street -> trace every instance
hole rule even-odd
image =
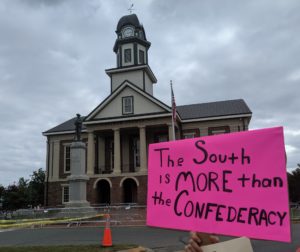
[[[40,245],[56,245],[97,244],[101,245],[103,231],[103,227],[73,227],[71,228],[52,228],[30,229],[23,229],[0,232],[0,246],[10,246],[15,245],[19,246]],[[175,251],[183,248],[184,246],[180,239],[183,238],[187,241],[188,234],[187,232],[154,228],[144,227],[112,227],[113,244],[125,243],[130,244],[136,244],[150,248],[167,248],[162,251]],[[255,252],[295,252],[300,246],[300,224],[292,224],[292,243],[286,243],[267,241],[251,240]],[[229,237],[221,237],[221,240],[231,239]]]

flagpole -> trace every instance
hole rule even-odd
[[[172,128],[173,136],[173,140],[176,140],[175,133],[175,123],[174,123],[176,116],[175,98],[174,96],[172,84],[172,80],[170,80],[171,92],[171,96],[172,112]],[[174,117],[175,115],[175,119]]]
[[[173,136],[173,140],[176,140],[175,133],[175,127],[173,119],[172,121],[172,126]]]

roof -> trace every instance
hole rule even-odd
[[[157,80],[153,72],[148,64],[142,64],[144,65],[132,66],[126,66],[121,68],[117,67],[117,68],[106,69],[105,71],[107,75],[111,77],[113,73],[130,72],[138,70],[145,70],[151,80],[154,84],[157,83]]]
[[[144,28],[142,24],[140,23],[138,18],[136,14],[129,14],[131,15],[126,15],[120,18],[120,19],[117,25],[116,32],[118,34],[120,33],[122,28],[129,25],[134,27],[137,32],[134,36],[126,37],[125,38],[122,36],[118,36],[114,45],[113,50],[116,54],[120,43],[130,43],[137,42],[148,48],[150,47],[151,43],[147,40]]]
[[[182,120],[195,119],[214,117],[226,116],[230,116],[244,114],[252,114],[251,110],[249,108],[243,99],[239,99],[235,100],[230,100],[213,102],[197,104],[178,106],[176,108]]]
[[[232,116],[243,115],[248,115],[253,113],[251,111],[243,99],[238,99],[236,100],[231,100],[212,102],[197,104],[178,106],[176,108],[179,115],[182,120],[201,119],[216,117]],[[75,117],[53,128],[43,132],[44,135],[60,133],[70,133],[75,131],[75,125],[76,117]],[[83,123],[82,130],[87,129]],[[84,121],[85,117],[84,116],[80,118]]]
[[[131,25],[135,27],[139,27],[140,29],[141,25],[136,14],[129,14],[131,15],[126,15],[120,18],[119,22],[118,22],[116,31],[119,32],[123,26],[127,25]]]
[[[42,133],[44,134],[44,135],[49,133],[64,132],[75,131],[75,122],[77,119],[77,117],[75,117],[71,119],[62,123],[57,126],[50,129]],[[82,130],[86,130],[86,129],[85,125],[82,125]],[[85,116],[81,116],[81,117],[82,122],[85,118]]]

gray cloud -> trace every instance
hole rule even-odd
[[[285,137],[288,153],[288,167],[293,168],[299,163],[300,137],[299,131],[300,119],[300,102],[298,98],[300,77],[300,61],[299,57],[300,37],[298,30],[300,1],[188,1],[166,1],[149,0],[136,3],[135,11],[144,25],[148,38],[152,43],[149,53],[151,67],[158,79],[154,92],[158,98],[169,104],[169,79],[173,80],[177,105],[220,100],[242,98],[246,100],[253,112],[251,128],[273,127],[282,124],[285,128]],[[112,50],[115,39],[115,28],[120,17],[126,14],[131,2],[118,0],[110,1],[93,0],[89,1],[56,1],[36,0],[0,1],[0,115],[2,119],[0,139],[1,147],[0,184],[8,184],[23,176],[27,177],[32,171],[45,166],[45,139],[40,133],[68,119],[77,113],[87,114],[110,93],[109,79],[103,70],[115,66],[115,56]]]

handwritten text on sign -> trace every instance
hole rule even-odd
[[[155,144],[149,145],[148,178],[148,195],[147,224],[153,226],[238,236],[247,236],[253,238],[290,242],[290,228],[287,187],[283,133],[283,128],[274,128],[235,133]]]

